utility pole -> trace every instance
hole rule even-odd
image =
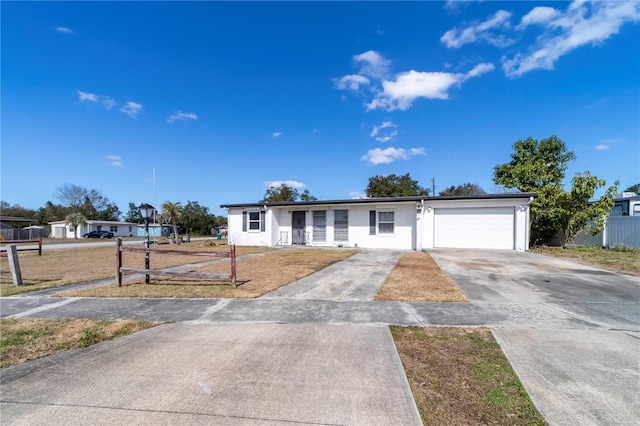
[[[432,182],[432,196],[436,197],[435,188],[435,179],[433,176],[431,180]]]

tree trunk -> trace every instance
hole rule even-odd
[[[180,245],[180,238],[178,232],[178,228],[175,222],[174,222],[173,226],[174,230],[175,241],[177,245]]]

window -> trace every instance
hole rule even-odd
[[[260,228],[260,217],[259,212],[255,211],[253,212],[249,212],[249,230],[259,230]]]
[[[389,211],[385,212],[383,211],[378,213],[378,232],[381,234],[394,234],[394,211]]]
[[[640,204],[635,204],[633,208],[633,216],[640,216]]]
[[[69,232],[75,232],[75,228],[73,226],[69,226]]]
[[[113,225],[111,225],[110,228],[110,232],[116,232],[118,231],[118,227]]]
[[[132,232],[132,226],[129,226],[129,232]]]
[[[313,211],[313,241],[324,242],[326,241],[326,211]]]
[[[348,210],[334,210],[334,241],[348,241]]]
[[[252,232],[265,232],[266,215],[266,211],[242,211],[242,231],[245,232],[249,231]]]

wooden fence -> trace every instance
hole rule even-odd
[[[29,248],[21,248],[17,251],[37,251],[40,256],[42,255],[42,237],[35,240],[0,240],[0,244],[18,244],[37,243],[38,245],[37,247]],[[0,247],[0,257],[7,257],[7,247]]]
[[[148,275],[164,275],[182,277],[190,277],[213,280],[230,280],[233,287],[236,288],[236,252],[235,245],[230,245],[230,252],[201,252],[193,251],[163,250],[144,248],[135,248],[123,246],[121,238],[116,238],[116,279],[118,288],[122,286],[122,277],[124,273],[132,273]],[[131,252],[140,252],[148,254],[165,254],[195,256],[211,257],[226,258],[230,258],[230,274],[215,274],[188,272],[184,272],[161,270],[130,268],[122,267],[122,254],[124,251]]]

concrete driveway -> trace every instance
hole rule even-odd
[[[510,308],[516,305],[529,306],[543,313],[545,308],[575,319],[574,327],[552,320],[546,324],[534,323],[528,328],[509,323],[493,324],[492,330],[535,404],[551,425],[623,425],[640,423],[640,299],[640,279],[585,266],[572,261],[528,253],[464,250],[433,250],[431,255],[445,272],[453,278],[474,305]]]

